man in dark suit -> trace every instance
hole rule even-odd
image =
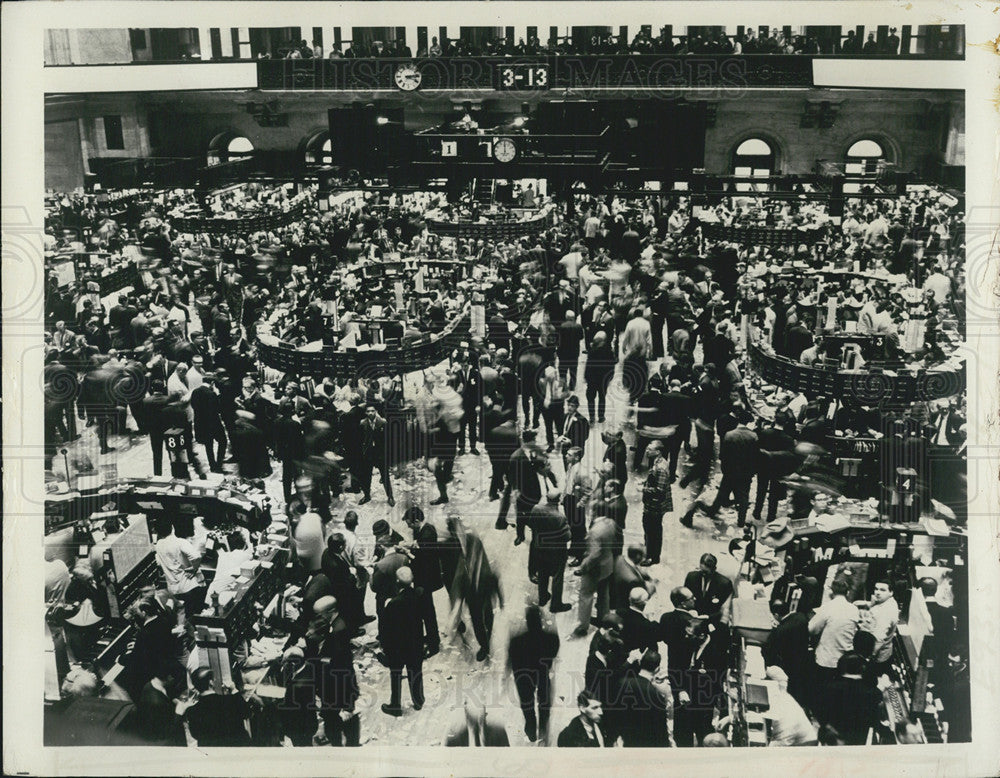
[[[522,445],[511,455],[508,470],[508,483],[496,525],[496,529],[506,529],[506,511],[509,505],[510,492],[518,492],[515,503],[516,515],[516,531],[515,546],[525,541],[525,530],[531,510],[540,502],[542,496],[539,475],[544,474],[554,485],[555,481],[547,462],[536,441],[536,430],[525,430],[522,435]]]
[[[639,661],[638,670],[629,668],[621,685],[618,697],[621,708],[616,717],[618,724],[617,731],[624,747],[670,747],[667,725],[667,698],[663,689],[656,685],[654,678],[660,664],[661,658],[655,647],[645,651]]]
[[[584,334],[582,326],[577,320],[575,312],[570,310],[565,312],[566,320],[558,326],[558,338],[557,353],[560,375],[566,382],[568,388],[572,391],[575,387],[581,344]]]
[[[228,303],[220,302],[217,307],[213,315],[213,332],[216,344],[219,349],[223,349],[231,345],[233,341],[232,324],[232,320],[230,316]]]
[[[603,716],[603,708],[601,702],[590,694],[585,691],[579,693],[577,700],[579,713],[560,734],[557,741],[557,747],[609,747],[610,743],[601,723]]]
[[[278,416],[274,426],[274,453],[276,457],[282,464],[282,482],[284,498],[286,503],[291,502],[293,482],[298,475],[299,463],[305,459],[305,443],[302,425],[295,417],[294,401],[287,399],[279,403]]]
[[[149,435],[153,459],[153,472],[155,476],[162,476],[164,435],[168,417],[165,409],[169,403],[164,382],[160,380],[153,380],[150,386],[151,394],[142,400],[142,413],[146,430]]]
[[[466,431],[468,430],[470,453],[478,455],[477,443],[480,436],[479,431],[479,412],[482,402],[482,377],[478,364],[466,356],[458,368],[459,385],[456,390],[461,394],[464,414],[459,429],[459,455],[464,454],[466,449]]]
[[[249,411],[237,410],[231,437],[232,448],[237,461],[238,471],[241,477],[249,479],[267,478],[273,472],[260,418]]]
[[[615,432],[609,431],[603,432],[601,436],[606,446],[603,461],[612,463],[612,469],[608,480],[616,480],[618,484],[618,495],[623,494],[628,475],[627,464],[627,446],[623,439],[623,432],[619,430]]]
[[[845,745],[865,745],[869,729],[878,725],[882,700],[882,695],[876,686],[863,677],[864,659],[858,654],[850,652],[840,657],[837,667],[838,677],[827,686],[822,697],[822,704],[817,705],[814,713],[821,724],[828,724],[836,730]]]
[[[434,602],[432,594],[443,587],[443,579],[438,544],[438,534],[434,526],[425,520],[424,512],[418,507],[411,507],[404,513],[403,520],[412,531],[415,543],[411,551],[413,557],[411,564],[413,578],[418,591],[418,612],[423,620],[427,657],[434,656],[440,649],[440,639]]]
[[[356,578],[345,555],[346,541],[341,533],[333,533],[328,538],[326,547],[321,558],[321,571],[330,581],[333,595],[337,600],[340,612],[351,631],[350,636],[353,636],[363,628],[363,601],[359,594]]]
[[[361,473],[361,485],[363,496],[358,504],[365,504],[371,500],[371,488],[372,472],[374,468],[378,468],[390,507],[396,505],[389,475],[389,466],[386,435],[386,422],[377,412],[374,406],[369,405],[366,409],[366,416],[360,423],[360,454],[362,462]]]
[[[227,440],[222,419],[220,400],[215,388],[215,375],[207,372],[203,378],[203,383],[192,391],[190,402],[194,415],[193,429],[195,440],[204,446],[210,470],[219,473],[223,472],[222,465],[225,456]]]
[[[555,630],[543,627],[540,608],[533,605],[526,608],[526,628],[512,637],[509,644],[508,658],[525,721],[524,730],[529,740],[533,742],[539,737],[547,741],[549,715],[552,699],[551,673],[552,667],[559,650],[560,642]]]
[[[809,701],[807,695],[807,680],[811,664],[809,649],[808,617],[803,613],[796,610],[789,611],[788,605],[781,599],[773,599],[770,604],[772,613],[777,623],[772,629],[762,649],[762,655],[766,666],[777,666],[782,668],[788,677],[788,691],[802,706],[807,706]]]
[[[720,464],[722,472],[722,479],[714,501],[710,506],[698,503],[710,516],[715,517],[727,496],[732,492],[737,513],[737,522],[739,527],[744,527],[749,506],[749,493],[751,481],[757,469],[759,451],[757,435],[746,426],[751,420],[750,412],[741,407],[735,410],[734,415],[738,426],[725,434],[720,444]]]
[[[550,612],[555,613],[570,610],[570,605],[563,603],[563,586],[565,569],[568,558],[568,544],[570,540],[570,530],[565,516],[558,506],[563,493],[553,488],[548,492],[546,501],[534,507],[529,515],[529,525],[532,531],[530,551],[534,558],[534,564],[538,577],[538,586],[539,606],[544,607],[550,600],[548,586],[551,578],[552,587]]]
[[[483,415],[484,445],[491,464],[492,472],[489,493],[490,502],[499,499],[504,483],[511,455],[518,449],[517,427],[512,417],[514,413],[513,409],[502,408],[499,396],[493,398],[485,397],[483,401]]]
[[[332,746],[356,747],[360,745],[360,720],[355,708],[360,692],[354,667],[350,638],[350,627],[339,613],[337,600],[332,597],[323,597],[315,603],[315,618],[306,639],[315,641],[322,675],[320,690],[321,710],[325,734]]]
[[[411,568],[403,566],[397,570],[396,575],[399,593],[385,604],[382,646],[390,669],[391,698],[389,703],[381,705],[383,712],[395,716],[402,716],[401,697],[402,673],[406,670],[411,699],[415,710],[420,710],[424,703],[422,676],[424,626],[420,601],[423,592],[414,585],[414,576]]]
[[[757,430],[759,451],[756,478],[757,482],[754,506],[752,514],[755,520],[761,521],[765,498],[768,503],[767,521],[771,522],[776,518],[778,505],[788,492],[783,481],[799,467],[801,460],[794,452],[795,440],[778,423],[765,423]],[[778,416],[775,421],[783,420],[783,416]],[[792,420],[790,429],[794,430],[794,421]]]
[[[692,412],[691,398],[681,390],[682,383],[678,378],[670,379],[668,390],[663,399],[663,418],[665,425],[670,426],[677,425],[677,430],[675,434],[666,438],[663,442],[664,451],[669,463],[670,483],[675,482],[680,449],[682,444],[690,439]]]
[[[630,652],[634,649],[655,650],[657,646],[659,629],[645,616],[644,611],[649,599],[649,594],[644,586],[636,586],[630,592],[628,598],[628,608],[620,612],[623,622],[621,637],[626,652]]]
[[[315,615],[315,604],[323,598],[334,596],[334,588],[326,574],[322,572],[317,572],[310,576],[303,588],[298,608],[299,612],[299,617],[291,626],[288,637],[283,647],[287,649],[295,645],[299,640],[307,634],[309,627]]]
[[[940,679],[948,665],[948,657],[954,643],[956,628],[953,608],[944,606],[936,601],[938,586],[936,579],[929,577],[924,577],[918,582],[930,617],[933,629],[930,646],[930,655],[934,661],[934,667],[931,671],[931,680]]]
[[[643,588],[651,595],[657,590],[649,575],[640,565],[645,557],[646,550],[642,545],[630,544],[625,553],[616,557],[614,567],[613,579],[611,587],[611,609],[617,612],[622,612],[628,609],[630,593],[637,587]]]
[[[565,400],[566,415],[558,441],[561,445],[565,466],[567,453],[570,448],[577,447],[581,448],[581,455],[585,452],[586,444],[590,434],[591,428],[590,422],[583,415],[579,413],[580,401],[576,395],[571,395]]]
[[[721,611],[726,602],[732,597],[733,591],[732,581],[716,571],[717,559],[712,553],[705,553],[700,558],[699,569],[689,572],[685,578],[684,587],[692,592],[695,598],[694,607],[696,612],[717,622],[721,617]]]

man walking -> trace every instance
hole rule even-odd
[[[529,741],[547,740],[549,715],[552,699],[551,673],[560,645],[559,637],[553,629],[543,627],[540,608],[533,605],[526,608],[526,629],[510,638],[508,658],[525,721],[524,730]]]

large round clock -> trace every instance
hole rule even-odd
[[[413,64],[401,64],[396,70],[394,74],[394,80],[396,85],[400,90],[407,91],[411,91],[416,90],[420,86],[422,79],[422,75],[419,69]]]
[[[496,160],[503,163],[511,162],[517,156],[517,147],[513,140],[509,138],[500,138],[493,144],[493,155]]]

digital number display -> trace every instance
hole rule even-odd
[[[544,89],[548,89],[550,85],[550,73],[548,64],[507,64],[501,65],[497,68],[496,89],[506,91]]]

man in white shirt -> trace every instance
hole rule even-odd
[[[883,215],[879,212],[868,225],[865,231],[865,245],[871,248],[881,248],[887,240],[888,234],[888,224]]]
[[[816,692],[819,696],[829,683],[837,677],[837,663],[843,654],[853,650],[853,640],[860,618],[858,608],[847,600],[848,584],[843,578],[836,578],[831,585],[831,598],[817,610],[808,624],[810,635],[820,635],[815,652],[815,660],[817,667]]]
[[[952,283],[950,278],[942,272],[940,266],[936,266],[933,273],[926,279],[923,285],[923,290],[930,290],[934,297],[934,301],[939,305],[944,304],[948,295],[952,290]]]
[[[155,558],[164,575],[167,592],[182,603],[184,607],[179,613],[178,624],[183,625],[186,620],[201,612],[204,607],[207,590],[205,579],[200,569],[204,548],[205,537],[201,528],[201,517],[195,519],[195,535],[191,538],[181,538],[176,535],[172,521],[164,517],[157,523],[157,533],[158,539],[155,545]]]
[[[871,633],[876,641],[872,659],[877,675],[887,674],[892,656],[893,645],[899,618],[899,608],[887,579],[880,579],[875,582],[870,603],[862,601],[860,605],[860,630]]]
[[[578,250],[574,250],[568,253],[559,260],[559,264],[563,267],[567,279],[574,281],[578,279],[578,272],[580,265],[585,263],[589,253],[585,247]]]
[[[185,377],[187,385],[192,392],[204,383],[204,375],[205,371],[204,364],[204,356],[197,354],[192,357],[192,365]]]
[[[187,376],[189,371],[188,365],[182,362],[177,364],[174,371],[170,375],[167,380],[167,393],[171,396],[178,395],[178,401],[184,404],[186,412],[189,422],[193,423],[194,417],[193,410],[190,405],[190,400],[192,388],[188,384]]]
[[[649,359],[652,352],[652,344],[651,329],[647,314],[638,308],[625,328],[621,340],[621,354],[623,358],[635,352],[641,353],[645,359]]]
[[[818,745],[817,732],[811,721],[798,702],[787,692],[788,676],[780,666],[767,667],[767,679],[776,682],[776,687],[770,687],[768,697],[768,710],[764,713],[765,717],[771,720],[771,735],[768,746],[797,746]]]

